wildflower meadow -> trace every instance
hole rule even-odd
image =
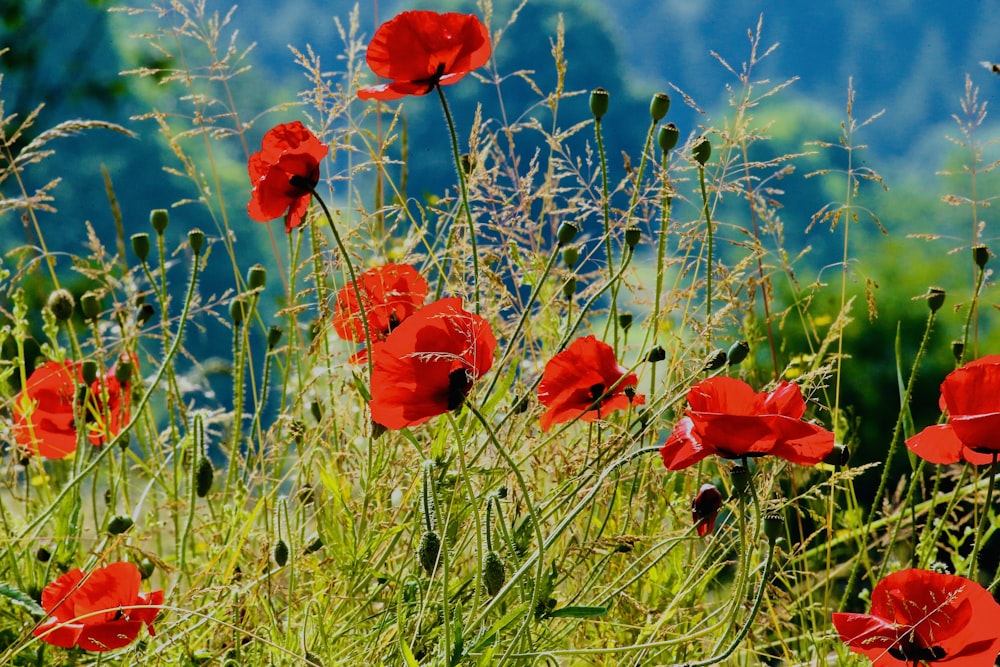
[[[0,665],[309,665],[840,665],[990,667],[1000,663],[997,460],[1000,455],[1000,360],[991,265],[992,192],[976,182],[994,167],[976,133],[988,110],[971,80],[954,104],[969,194],[940,193],[966,220],[910,239],[912,255],[884,249],[878,194],[885,186],[858,139],[877,119],[858,117],[850,83],[837,139],[815,138],[800,151],[768,156],[770,121],[756,115],[787,83],[758,80],[754,68],[769,55],[765,19],[750,27],[746,61],[728,69],[728,109],[693,125],[677,117],[678,104],[700,112],[699,102],[678,89],[651,91],[643,119],[616,116],[616,90],[565,88],[564,25],[550,35],[483,0],[469,13],[418,5],[364,27],[349,7],[337,21],[343,44],[290,46],[304,89],[275,108],[253,108],[232,83],[247,70],[228,7],[211,8],[205,0],[173,0],[111,10],[159,60],[121,73],[145,86],[147,107],[134,116],[171,150],[162,175],[191,189],[186,200],[151,200],[140,216],[122,212],[115,195],[131,184],[103,173],[112,234],[76,218],[57,181],[31,189],[24,178],[54,162],[68,182],[83,165],[60,161],[60,143],[77,134],[135,132],[98,118],[38,128],[35,115],[4,114],[0,81],[0,219],[9,238],[0,262],[0,435]],[[880,318],[878,286],[856,270],[867,256],[885,255],[905,272],[937,253],[961,259],[962,276],[923,286],[893,307],[909,314],[873,340],[855,335]],[[807,174],[839,198],[816,200],[810,220],[785,219],[782,181],[815,153],[833,153],[835,166]],[[549,40],[556,87],[543,91],[528,72],[498,70],[497,56],[530,40]],[[888,375],[876,431],[862,429],[851,396]],[[433,110],[434,154],[410,152],[412,109]],[[818,271],[791,227],[805,228],[841,253]],[[645,141],[618,156],[607,149],[608,137],[641,119]],[[533,107],[504,103],[504,82],[515,79],[534,88]],[[407,189],[437,159],[449,166],[426,192]],[[863,371],[847,366],[873,346],[885,354]],[[475,100],[500,100],[497,117]],[[583,114],[580,122],[562,121],[567,107]]]

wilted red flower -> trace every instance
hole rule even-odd
[[[907,667],[918,662],[947,663],[954,667],[992,667],[1000,651],[1000,634],[996,630],[996,622],[1000,615],[1000,606],[988,591],[978,584],[963,577],[919,569],[907,569],[887,576],[876,585],[871,595],[871,614],[833,613],[833,622],[842,639],[853,652],[866,655],[876,667],[896,666]]]
[[[433,417],[461,407],[475,381],[491,369],[497,342],[489,323],[480,316],[463,310],[460,298],[452,297],[439,300],[422,308],[406,319],[387,336],[386,341],[373,345],[373,367],[371,381],[372,399],[369,404],[374,422],[390,429],[398,429],[423,423]]]
[[[721,493],[715,485],[707,484],[702,485],[697,495],[691,501],[692,518],[695,524],[698,535],[703,536],[714,531],[715,522],[723,504],[723,499]]]
[[[834,434],[817,425],[802,421],[806,406],[799,387],[793,383],[783,382],[773,391],[756,393],[747,382],[724,376],[705,379],[691,388],[687,396],[689,407],[660,450],[664,464],[670,471],[686,468],[713,454],[732,459],[770,455],[781,457],[793,463],[811,465],[821,462],[834,448]]]
[[[135,640],[144,623],[148,628],[150,635],[155,634],[152,624],[159,612],[156,607],[163,604],[164,595],[162,590],[145,593],[140,592],[141,575],[137,565],[127,562],[110,563],[87,574],[77,568],[61,576],[43,590],[41,600],[42,606],[50,616],[32,632],[46,643],[65,648],[79,647],[91,651],[108,651],[123,647]]]
[[[62,363],[47,361],[34,370],[14,403],[14,435],[17,442],[31,452],[49,459],[62,459],[76,451],[77,436],[74,418],[74,407],[79,399],[76,387],[83,385],[82,364]],[[127,383],[123,388],[111,369],[106,377],[95,380],[87,391],[82,415],[88,427],[88,440],[95,445],[100,445],[116,435],[129,420],[130,389]]]
[[[328,146],[322,143],[298,120],[290,123],[278,125],[267,132],[263,138],[261,151],[251,154],[248,165],[249,176],[253,187],[248,208],[249,218],[265,223],[285,215],[285,230],[289,232],[300,225],[310,203],[311,190],[320,180],[320,163],[328,153]]]
[[[492,54],[488,29],[476,16],[457,13],[439,13],[431,11],[408,11],[400,14],[377,29],[367,49],[366,59],[369,66],[376,75],[393,80],[388,83],[358,90],[358,96],[362,99],[392,100],[408,95],[425,95],[437,86],[454,84],[471,71],[484,65]]]
[[[592,335],[575,340],[563,351],[558,353],[546,364],[537,392],[539,403],[548,408],[539,419],[542,430],[548,430],[552,425],[578,418],[589,422],[605,417],[612,411],[626,409],[631,405],[643,404],[646,396],[633,393],[638,381],[637,376],[618,364],[612,347]]]
[[[945,464],[964,461],[974,464],[987,464],[992,462],[994,455],[1000,453],[1000,440],[996,435],[1000,430],[1000,355],[990,355],[971,362],[947,375],[941,386],[940,408],[948,414],[948,423],[928,427],[905,442],[914,453],[932,463]]]
[[[384,340],[392,330],[421,307],[428,293],[428,282],[410,265],[387,264],[383,266],[370,269],[359,276],[357,282],[364,308],[360,308],[353,284],[349,284],[340,289],[336,298],[333,325],[338,335],[345,340],[365,342],[364,318],[367,322],[372,344]],[[354,360],[363,359],[367,356],[362,352]]]

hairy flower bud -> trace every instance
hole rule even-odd
[[[666,359],[666,351],[662,346],[658,345],[650,350],[647,354],[645,360],[650,363],[656,363]]]
[[[436,531],[428,530],[423,533],[418,546],[418,558],[421,565],[428,575],[432,575],[435,569],[441,549],[441,541]]]
[[[504,564],[497,551],[489,551],[484,558],[482,570],[482,579],[487,592],[491,597],[496,595],[501,590],[506,578],[506,573]]]
[[[739,365],[748,356],[750,349],[749,345],[746,340],[741,340],[734,343],[729,349],[727,353],[728,363],[730,366]]]
[[[726,351],[719,348],[712,351],[706,358],[704,363],[703,370],[708,371],[717,370],[726,364],[727,360],[727,355]]]
[[[109,522],[107,529],[110,534],[115,535],[119,535],[130,529],[134,523],[130,517],[123,515],[113,517]]]
[[[287,564],[289,556],[289,548],[287,544],[283,539],[279,538],[276,542],[272,554],[273,560],[280,568]]]
[[[206,497],[212,487],[214,476],[214,467],[210,459],[206,456],[202,455],[198,459],[195,475],[195,485],[196,495],[200,498]]]
[[[572,242],[579,230],[575,224],[571,222],[561,222],[557,230],[557,241],[560,247]]]
[[[75,300],[71,292],[65,289],[55,289],[49,296],[47,302],[47,306],[57,320],[62,321],[66,321],[71,318],[75,307]]]
[[[89,386],[96,381],[98,373],[98,365],[96,361],[92,359],[85,359],[81,365],[81,373],[84,383]]]

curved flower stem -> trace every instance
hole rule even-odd
[[[663,290],[664,273],[666,254],[666,246],[669,222],[671,217],[673,196],[668,174],[669,164],[669,152],[664,152],[661,159],[661,167],[663,174],[661,186],[661,207],[660,224],[657,242],[657,261],[653,308],[651,316],[652,338],[652,344],[656,344],[659,327],[660,313]],[[650,365],[650,395],[655,393],[656,363]]]
[[[998,456],[1000,453],[994,451],[992,455],[992,461],[990,467],[990,475],[985,502],[981,513],[977,516],[978,524],[973,549],[970,559],[969,573],[968,578],[973,581],[976,581],[978,565],[978,557],[982,542],[984,541],[985,530],[991,506],[997,471]]]
[[[439,84],[435,86],[440,98],[448,127],[451,140],[453,156],[461,193],[462,208],[468,222],[473,268],[475,314],[480,314],[480,281],[478,252],[475,225],[473,219],[469,202],[468,189],[465,172],[462,165],[457,136],[453,119],[442,88]]]
[[[729,646],[721,652],[709,658],[696,662],[682,663],[683,667],[704,667],[720,663],[732,655],[748,634],[751,626],[760,609],[768,582],[770,570],[773,563],[775,547],[775,541],[769,541],[759,588],[755,595],[754,601],[749,614],[746,620]]]
[[[542,539],[539,526],[534,524],[539,542],[539,548],[526,556],[518,569],[507,580],[503,586],[484,607],[476,618],[474,624],[483,623],[488,615],[518,583],[532,566],[539,562],[539,571],[543,568],[542,557],[546,549],[552,546],[561,535],[594,498],[601,488],[605,480],[617,469],[642,455],[660,451],[658,446],[650,446],[637,449],[622,456],[608,465],[600,474],[587,494],[569,511],[549,534]],[[517,467],[512,465],[512,469],[520,477]],[[478,418],[482,421],[482,416],[474,411]],[[528,511],[533,511],[529,502]],[[529,608],[528,614],[533,613]]]
[[[705,166],[699,163],[698,167],[699,183],[702,200],[703,213],[707,226],[707,252],[706,275],[706,320],[705,324],[706,334],[706,346],[707,352],[711,352],[711,340],[712,336],[711,321],[712,311],[713,267],[714,233],[705,178]]]
[[[935,314],[932,310],[928,316],[922,338],[911,368],[910,374],[901,401],[901,405],[894,428],[888,452],[884,460],[883,470],[876,493],[871,503],[865,523],[864,535],[869,534],[876,514],[879,509],[888,481],[890,469],[890,464],[898,448],[903,432],[903,424],[917,376],[917,372],[924,356],[935,318]],[[848,602],[852,597],[861,563],[864,558],[863,551],[853,562],[850,573],[838,611],[844,611]]]
[[[477,563],[482,564],[484,558],[483,545],[484,528],[481,522],[477,497],[471,483],[469,471],[467,466],[465,446],[465,438],[454,417],[454,413],[448,412],[448,420],[454,433],[458,450],[458,457],[461,479],[471,511],[476,534]],[[489,535],[490,526],[489,521],[489,503],[487,503],[487,515],[485,528],[487,549],[491,550],[491,541]],[[474,590],[473,609],[478,608],[480,595],[480,586],[475,586]],[[444,585],[447,589],[447,580]]]
[[[963,330],[963,345],[960,365],[965,362],[969,339],[974,317],[977,312],[979,299],[985,276],[985,269],[977,267],[977,272],[972,302],[969,308]],[[978,350],[974,348],[973,353],[973,359],[978,355]],[[977,348],[978,341],[974,340],[975,347]]]

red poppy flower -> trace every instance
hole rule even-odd
[[[488,28],[474,15],[425,11],[406,11],[380,26],[376,31],[366,53],[367,64],[377,76],[393,80],[388,83],[359,90],[357,95],[362,99],[392,100],[408,95],[425,95],[437,86],[454,84],[471,71],[484,65],[492,54]]]
[[[137,565],[127,562],[118,562],[96,569],[87,575],[78,568],[68,572],[42,590],[41,605],[50,615],[32,634],[50,644],[65,648],[79,647],[91,651],[108,651],[126,646],[136,639],[144,623],[151,636],[155,634],[152,624],[159,612],[155,607],[163,604],[164,595],[162,590],[145,593],[140,592],[141,575]]]
[[[77,436],[73,412],[77,401],[77,386],[83,384],[81,364],[63,363],[48,361],[34,370],[23,389],[14,402],[14,435],[17,442],[31,452],[49,459],[62,459],[76,451]],[[123,387],[115,377],[112,370],[107,376],[94,381],[86,394],[87,398],[83,408],[83,416],[88,426],[88,440],[95,445],[100,445],[115,436],[130,419],[129,406],[130,393],[128,383]]]
[[[702,537],[714,531],[715,522],[723,504],[723,498],[717,487],[711,484],[703,484],[691,503],[692,518],[695,524],[698,535]]]
[[[373,345],[373,368],[371,382],[372,399],[369,404],[374,422],[390,429],[398,429],[422,423],[437,415],[459,408],[464,402],[474,382],[491,368],[497,341],[488,322],[479,316],[462,309],[461,298],[454,297],[439,300],[422,308],[406,319],[387,336],[386,340]]]
[[[798,386],[784,381],[774,391],[757,393],[746,382],[723,375],[704,380],[691,388],[687,396],[689,408],[659,451],[665,465],[670,471],[686,468],[713,454],[732,459],[765,455],[775,455],[796,464],[813,465],[820,462],[833,450],[835,434],[817,425],[802,421],[806,406]]]
[[[941,386],[940,408],[948,413],[948,423],[929,427],[907,440],[906,444],[913,452],[932,463],[945,464],[964,461],[974,464],[987,464],[992,462],[994,454],[1000,453],[1000,440],[996,435],[1000,430],[1000,355],[991,355],[971,362],[947,375]]]
[[[249,217],[255,221],[266,222],[284,216],[286,233],[300,225],[310,203],[311,189],[319,182],[321,161],[327,156],[329,148],[298,121],[276,126],[264,135],[261,151],[251,154],[248,165],[249,176],[253,187],[248,208]]]
[[[565,349],[554,356],[546,365],[537,392],[539,402],[548,408],[540,417],[540,426],[545,432],[554,424],[578,418],[589,422],[605,417],[612,411],[626,409],[631,405],[643,404],[646,396],[634,394],[634,389],[638,382],[637,376],[618,364],[612,347],[591,335],[576,340]]]
[[[360,308],[353,284],[348,284],[339,290],[336,299],[333,325],[338,335],[345,340],[365,342],[364,317],[367,321],[372,343],[383,341],[394,328],[420,308],[428,293],[428,282],[410,265],[388,264],[365,271],[357,280],[363,304]],[[366,356],[363,350],[351,361],[365,360]]]
[[[919,662],[947,663],[952,667],[992,667],[1000,651],[1000,636],[995,629],[1000,613],[1000,606],[988,591],[978,584],[962,577],[918,569],[907,569],[887,576],[876,585],[872,593],[871,614],[833,613],[833,622],[842,639],[853,652],[867,655],[876,667],[915,665]]]

